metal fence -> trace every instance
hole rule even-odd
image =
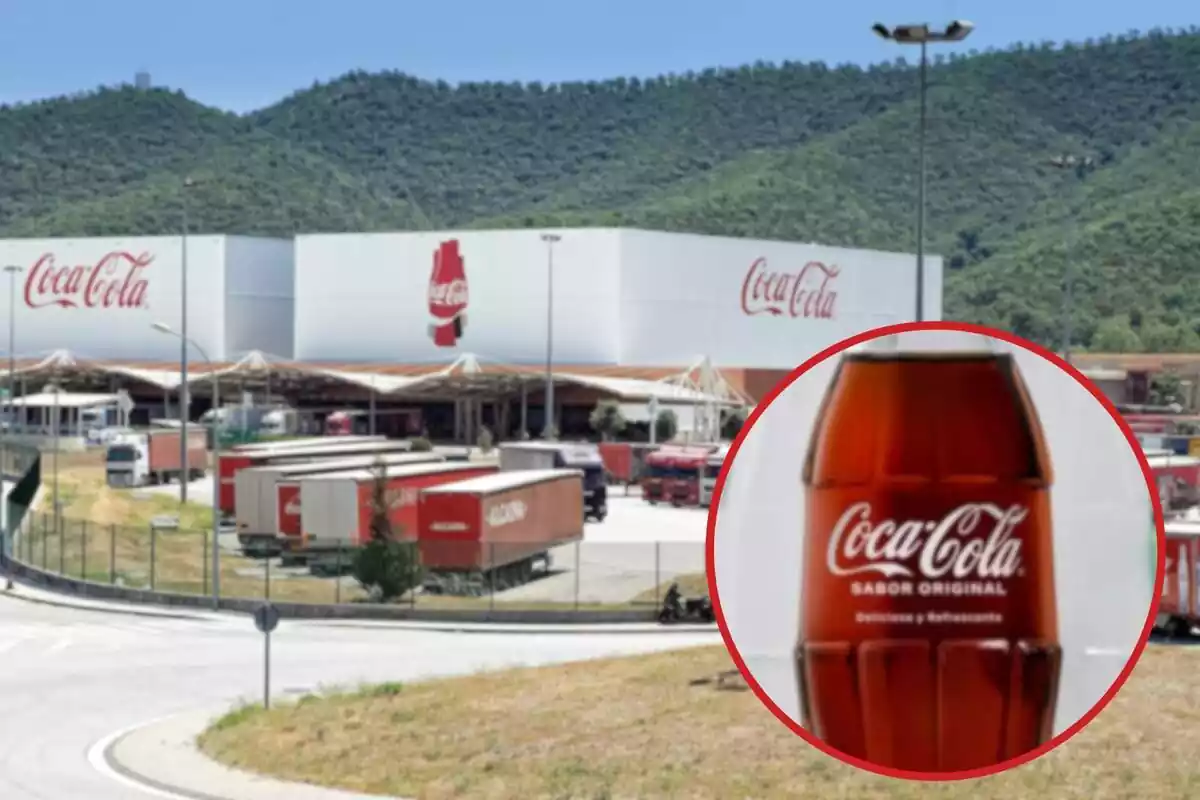
[[[548,564],[522,564],[523,558],[539,548],[517,542],[483,546],[475,543],[408,543],[410,563],[404,582],[413,586],[392,602],[427,608],[586,609],[654,607],[672,582],[678,582],[685,595],[705,593],[705,550],[703,542],[585,542],[564,545],[549,551]],[[71,578],[138,589],[207,596],[213,596],[211,531],[134,527],[72,519],[47,512],[30,512],[12,542],[12,558],[42,571]],[[335,547],[296,564],[297,557],[253,558],[242,554],[235,534],[222,534],[218,586],[222,598],[260,599],[327,604],[374,602],[353,575],[356,549]],[[478,566],[517,563],[479,574]],[[448,565],[458,570],[430,570],[423,563]]]

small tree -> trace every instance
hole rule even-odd
[[[488,427],[482,426],[477,437],[477,447],[482,454],[487,454],[493,449],[494,441],[494,436]]]
[[[602,441],[610,441],[626,429],[627,422],[617,402],[602,399],[595,407],[589,416],[589,423],[593,430],[600,434]]]
[[[402,532],[393,530],[389,514],[392,499],[389,492],[386,464],[380,458],[373,467],[374,476],[370,506],[369,542],[355,553],[351,574],[370,596],[379,602],[390,602],[416,586],[420,580],[420,570],[414,545],[396,540],[395,535]]]
[[[668,442],[674,439],[678,431],[678,420],[674,411],[670,409],[666,409],[659,412],[655,421],[655,435],[658,442]]]
[[[723,439],[731,441],[736,438],[741,429],[745,423],[746,417],[745,411],[741,409],[733,409],[722,412],[721,427],[721,435]]]

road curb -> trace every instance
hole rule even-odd
[[[368,795],[280,780],[228,767],[210,758],[200,751],[194,740],[224,711],[202,711],[177,714],[143,723],[112,733],[95,743],[89,751],[88,758],[94,768],[113,779],[168,800],[406,800],[390,796]],[[220,787],[216,794],[212,790],[214,786]]]
[[[145,618],[184,620],[189,621],[212,622],[212,618],[168,612],[159,612],[129,608],[114,604],[85,604],[28,595],[16,590],[2,590],[0,594],[0,598],[7,598],[29,603],[53,607],[107,614],[120,614]]]
[[[564,625],[529,623],[471,623],[410,620],[334,620],[315,618],[290,618],[284,621],[290,624],[300,622],[307,626],[333,629],[398,630],[425,632],[504,635],[556,634],[582,635],[691,634],[717,631],[715,625],[659,625],[652,623],[579,623]],[[86,603],[73,603],[69,594],[60,599],[29,595],[16,590],[10,591],[0,590],[0,599],[7,598],[51,607],[105,614],[116,614],[153,619],[167,619],[211,623],[219,621],[211,616],[190,615],[165,611],[143,610],[101,601]],[[244,617],[241,613],[224,611],[220,613],[220,620]]]
[[[280,600],[270,600],[280,611],[283,619],[327,622],[411,624],[431,631],[434,625],[451,630],[471,629],[470,626],[508,626],[534,632],[540,627],[573,628],[581,632],[596,626],[655,626],[654,608],[624,608],[609,610],[527,609],[498,606],[485,609],[444,609],[364,604],[319,604]],[[158,611],[155,616],[174,614],[182,618],[192,618],[173,609],[184,609],[214,613],[251,614],[263,603],[264,599],[221,597],[218,609],[211,609],[212,599],[201,595],[172,593],[89,582],[66,576],[49,573],[0,554],[0,572],[19,584],[45,594],[82,601],[70,607],[96,610],[102,604],[119,603],[127,613],[138,613],[130,607],[140,606]]]

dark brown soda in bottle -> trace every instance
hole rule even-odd
[[[796,651],[803,726],[835,749],[883,767],[924,772],[953,772],[987,767],[1029,751],[1051,738],[1061,660],[1057,629],[1049,492],[1053,476],[1039,421],[1012,355],[989,352],[853,352],[842,358],[816,423],[804,469],[806,511],[800,640]]]

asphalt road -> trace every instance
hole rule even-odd
[[[231,705],[241,699],[260,699],[262,682],[262,640],[248,618],[205,615],[198,619],[149,618],[51,607],[0,596],[0,798],[7,800],[143,800],[148,796],[99,773],[86,759],[90,746],[117,730],[179,712]],[[273,685],[279,693],[304,691],[330,685],[352,685],[364,681],[409,680],[510,666],[542,664],[719,642],[717,634],[617,634],[446,633],[381,627],[350,627],[327,623],[283,622],[273,637]]]

